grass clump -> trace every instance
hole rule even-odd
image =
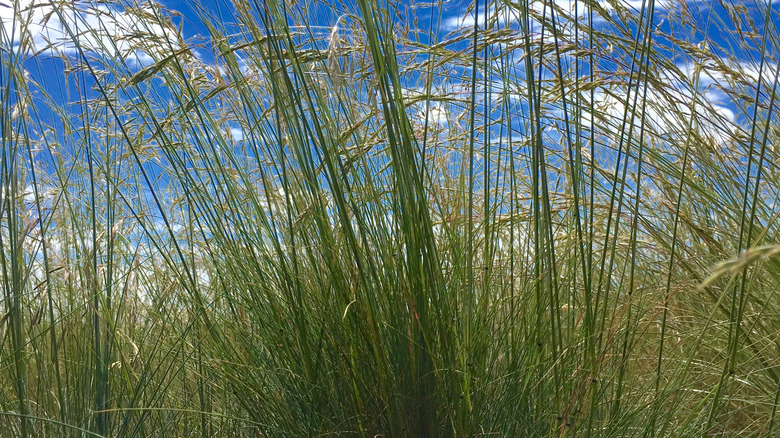
[[[619,2],[485,1],[448,9],[447,4],[307,1],[252,1],[187,5],[186,15],[157,4],[19,1],[12,2],[3,16],[0,120],[3,144],[0,166],[0,274],[3,290],[0,334],[0,436],[475,436],[775,436],[780,392],[778,201],[776,99],[778,38],[772,4]]]

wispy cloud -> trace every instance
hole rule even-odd
[[[87,1],[77,1],[73,2],[40,0],[0,0],[1,45],[23,50],[30,56],[41,54],[57,54],[74,55],[80,48],[86,52],[123,58],[132,64],[147,64],[152,61],[154,52],[169,51],[168,44],[177,45],[176,31],[172,25],[160,25],[155,18],[156,8],[152,3],[147,2],[136,8],[119,9],[102,3]]]
[[[443,25],[446,30],[464,29],[474,27],[476,21],[481,28],[487,21],[487,26],[493,28],[502,28],[518,22],[521,15],[520,11],[515,8],[503,7],[498,9],[490,8],[486,13],[482,10],[476,17],[473,7],[465,13],[449,17],[443,21]],[[549,17],[549,7],[554,5],[556,12],[564,14],[565,18],[585,17],[588,12],[588,1],[582,0],[536,0],[529,3],[532,15],[541,16],[546,12]],[[647,0],[599,0],[594,2],[596,7],[605,13],[610,13],[618,8],[640,11]],[[656,12],[669,7],[669,2],[656,2]],[[600,16],[596,15],[593,19],[602,20]]]

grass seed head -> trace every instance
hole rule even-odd
[[[332,81],[335,87],[337,88],[341,85],[343,78],[339,61],[340,51],[342,47],[338,24],[340,20],[340,18],[333,27],[330,34],[329,43],[327,53],[327,68]]]

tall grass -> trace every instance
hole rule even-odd
[[[186,17],[157,4],[13,2],[3,21],[0,122],[2,128],[0,265],[3,291],[0,327],[0,436],[477,436],[777,436],[780,377],[780,269],[777,132],[778,36],[772,4],[642,2],[638,9],[619,2],[479,1],[470,5],[256,0],[195,6]],[[194,19],[206,35],[191,37]]]

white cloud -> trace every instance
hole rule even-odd
[[[25,204],[28,205],[33,205],[35,202],[35,189],[32,185],[28,184],[25,188],[23,195]]]
[[[677,66],[683,76],[683,80],[690,86],[698,79],[699,92],[703,94],[708,101],[720,106],[721,108],[716,107],[719,114],[727,115],[733,120],[734,112],[723,106],[729,106],[734,104],[731,96],[745,92],[748,88],[751,95],[755,92],[755,87],[760,82],[765,94],[774,84],[777,68],[777,62],[771,59],[767,59],[762,69],[757,62],[739,61],[727,64],[722,61],[718,63],[711,61],[697,65],[690,63],[682,64]],[[668,79],[674,82],[674,77]]]
[[[737,68],[743,79],[750,82],[752,85],[758,83],[760,78],[764,87],[773,85],[775,79],[777,68],[777,61],[767,57],[762,68],[758,62],[749,62],[745,61],[739,62]]]
[[[196,280],[199,286],[204,287],[208,287],[211,283],[211,275],[206,269],[202,268],[196,268],[196,276],[197,276]]]
[[[440,126],[445,126],[449,123],[449,118],[448,111],[445,105],[441,104],[432,104],[429,109],[427,116],[428,122],[432,124],[436,124]],[[418,112],[417,117],[421,123],[426,120],[426,115],[424,108]]]
[[[233,127],[234,128],[230,128],[230,134],[233,141],[234,142],[240,142],[244,140],[245,136],[244,137],[244,132],[241,128],[237,128]]]
[[[507,8],[503,8],[497,12],[493,7],[487,12],[488,27],[502,27],[508,23],[516,21],[519,16],[519,12]],[[443,21],[444,28],[448,30],[468,28],[473,28],[475,23],[475,18],[474,11],[472,9],[467,15],[449,17]],[[484,25],[486,16],[484,12],[480,12],[478,18],[478,23],[481,29]]]
[[[703,64],[686,63],[677,65],[684,78],[692,83],[698,77],[699,87],[707,87],[714,84],[723,87],[731,87],[731,84],[736,81],[753,84],[757,83],[760,75],[765,83],[772,83],[774,78],[775,62],[766,63],[759,75],[759,64],[745,61],[739,62],[729,65],[724,64],[718,65],[710,61]]]
[[[53,6],[49,0],[0,0],[0,21],[2,25],[2,45],[22,48],[29,54],[45,53],[75,55],[79,46],[86,52],[122,57],[132,64],[146,65],[153,60],[153,52],[169,52],[166,38],[175,45],[177,40],[175,30],[169,26],[164,27],[155,22],[153,7],[148,1],[141,8],[120,10],[94,1],[55,1]]]
[[[697,92],[696,106],[692,108],[694,100],[690,90],[669,88],[662,90],[648,89],[644,104],[639,100],[636,104],[636,111],[633,115],[634,132],[638,132],[640,122],[644,116],[646,133],[652,136],[659,136],[667,139],[685,136],[689,128],[691,115],[695,113],[695,123],[692,128],[700,135],[711,140],[717,144],[723,144],[729,140],[738,129],[735,113],[727,107],[727,103],[711,100],[705,93]],[[635,89],[629,97],[623,88],[599,89],[594,95],[595,123],[605,132],[619,132],[625,115],[627,122],[631,121],[636,93]],[[586,126],[590,125],[591,116],[585,115],[582,120]],[[582,96],[583,100],[590,99],[587,93]],[[627,106],[627,96],[629,101]]]
[[[554,3],[557,13],[563,12],[569,19],[577,15],[584,18],[587,14],[589,1],[580,0],[536,0],[531,2],[530,7],[533,15],[540,17],[545,13],[550,16],[549,4]],[[482,28],[487,17],[488,28],[501,28],[518,21],[521,14],[519,10],[505,7],[497,10],[493,8],[489,9],[487,13],[480,11],[477,24]],[[444,29],[449,30],[473,28],[475,23],[475,15],[472,7],[467,13],[450,17],[443,21]],[[616,6],[639,11],[643,6],[643,0],[599,0],[595,2],[598,7],[609,13],[615,10]],[[670,2],[660,2],[656,4],[656,11],[666,9]],[[593,19],[601,19],[597,12]]]

